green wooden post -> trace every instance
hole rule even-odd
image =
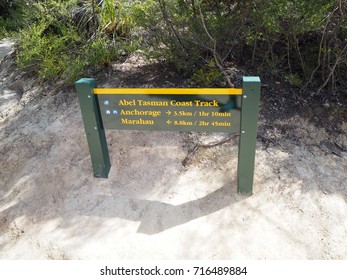
[[[79,80],[75,83],[77,94],[79,101],[83,120],[86,134],[93,167],[94,177],[107,178],[111,167],[107,145],[105,133],[100,113],[100,110],[97,97],[94,94],[93,90],[96,86],[96,83],[94,79],[84,78]]]
[[[243,88],[241,112],[239,149],[238,162],[238,193],[242,194],[251,195],[253,192],[253,184],[254,170],[256,146],[259,107],[260,95],[260,89],[261,83],[259,77],[243,77]]]

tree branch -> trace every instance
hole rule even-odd
[[[200,4],[198,6],[201,19],[201,22],[205,32],[208,37],[213,43],[213,54],[215,62],[218,67],[222,73],[225,78],[227,82],[229,87],[234,87],[234,86],[224,68],[221,61],[222,61],[221,56],[218,54],[217,49],[217,44],[216,39],[212,37],[206,26],[204,18],[202,12]]]
[[[168,26],[170,28],[176,39],[178,44],[181,48],[184,54],[187,55],[187,53],[183,43],[177,31],[174,27],[171,21],[167,11],[166,4],[164,0],[158,0],[162,13],[164,20]]]

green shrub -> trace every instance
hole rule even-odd
[[[301,86],[303,84],[303,80],[300,78],[298,74],[289,74],[285,76],[285,80],[291,84],[293,86]]]
[[[49,0],[45,1],[23,0],[15,0],[15,6],[6,20],[0,18],[0,36],[11,29],[20,28],[19,39],[18,65],[23,68],[37,72],[45,79],[60,78],[71,80],[75,77],[81,76],[86,70],[107,66],[123,52],[132,52],[141,45],[151,55],[174,63],[177,68],[192,76],[194,81],[205,86],[212,84],[221,79],[221,69],[233,63],[254,67],[260,76],[265,75],[280,76],[293,84],[302,85],[309,83],[326,86],[329,81],[337,85],[346,83],[344,77],[347,71],[347,44],[346,1],[336,0],[318,0],[314,1],[300,0],[205,0],[101,0]]]
[[[214,61],[214,60],[211,59],[209,63],[204,67],[199,68],[195,73],[194,72],[191,79],[194,84],[199,85],[205,87],[210,87],[215,86],[220,84],[220,81],[222,77],[222,73],[221,72],[216,65]]]
[[[18,35],[19,46],[17,59],[17,63],[20,68],[37,73],[43,79],[62,79],[69,83],[79,78],[87,72],[89,75],[93,71],[106,67],[121,54],[132,52],[137,49],[140,36],[132,36],[131,32],[135,24],[133,17],[132,1],[125,1],[103,0],[97,6],[97,1],[63,1],[52,0],[43,2],[32,2],[32,10],[25,12],[27,26],[21,29]],[[136,5],[141,4],[137,1]]]
[[[49,79],[61,76],[64,71],[65,61],[69,61],[75,54],[75,50],[81,43],[81,39],[75,29],[64,26],[60,27],[58,30],[54,30],[59,34],[51,33],[49,31],[52,26],[52,22],[39,21],[41,22],[36,23],[30,27],[21,31],[18,38],[19,44],[17,59],[17,65],[21,68],[39,73],[42,78]]]

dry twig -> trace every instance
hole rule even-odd
[[[239,136],[238,132],[237,134],[233,134],[219,141],[214,142],[207,144],[196,144],[192,150],[188,152],[187,156],[185,158],[182,162],[182,165],[185,166],[188,164],[189,160],[191,160],[194,156],[200,147],[201,148],[210,148],[225,144],[231,140],[233,140],[237,137]]]

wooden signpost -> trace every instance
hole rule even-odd
[[[104,129],[129,130],[170,131],[226,132],[231,133],[240,133],[237,179],[238,185],[238,192],[242,194],[252,194],[253,190],[254,163],[255,159],[257,129],[260,93],[260,77],[243,77],[243,88],[118,88],[97,88],[95,79],[83,78],[76,82],[76,89],[79,101],[95,177],[107,178],[111,166]]]

